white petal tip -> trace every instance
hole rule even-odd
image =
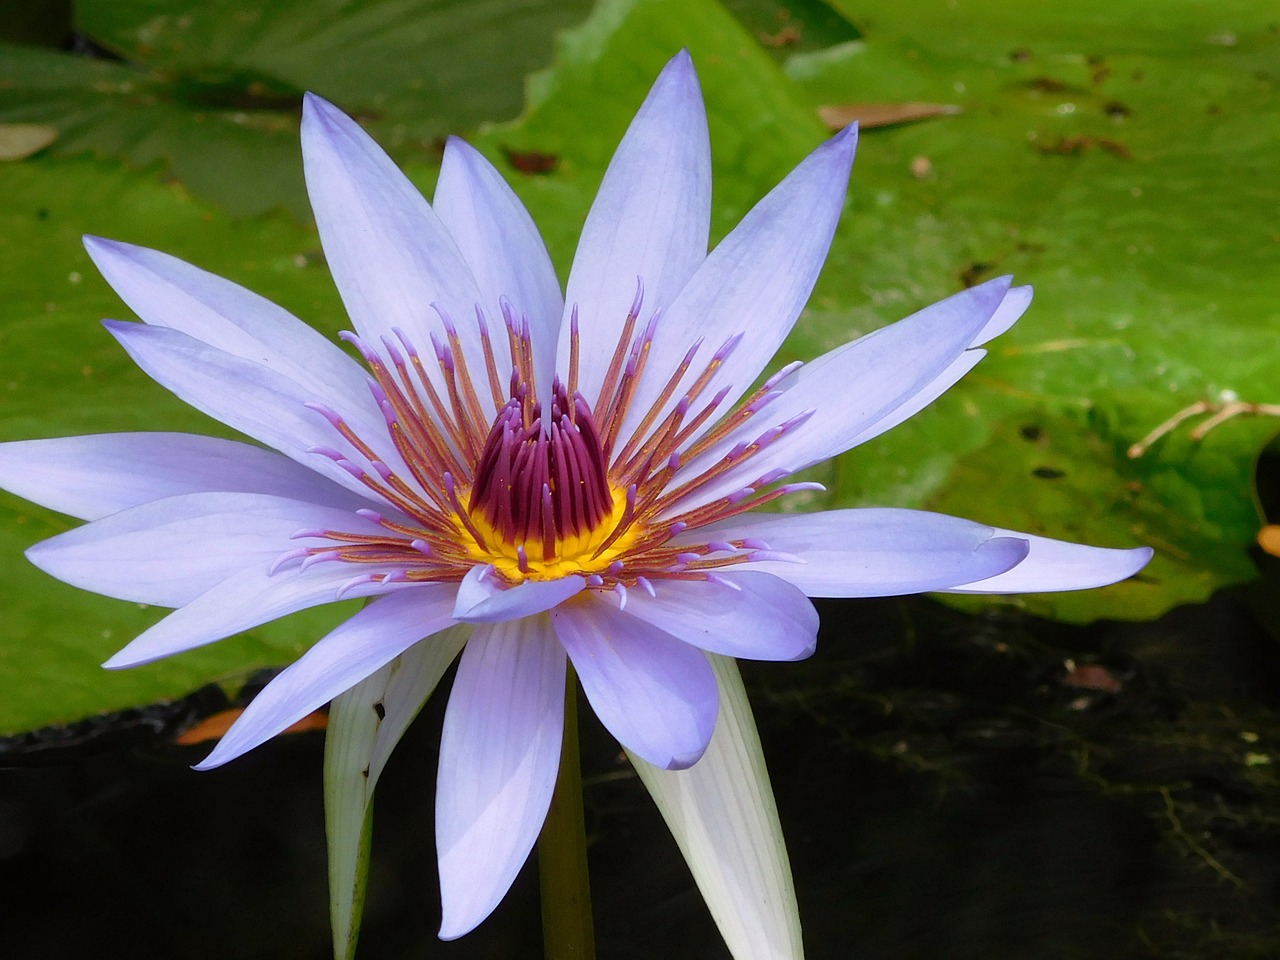
[[[209,754],[200,762],[192,766],[192,769],[201,772],[206,772],[222,766],[242,756],[249,751],[262,744],[266,740],[247,740],[243,737],[235,737],[229,733],[223,737]]]
[[[706,746],[695,752],[672,757],[663,768],[669,771],[676,771],[689,769],[695,765],[702,757],[705,754]]]
[[[1140,572],[1151,560],[1154,556],[1154,549],[1150,547],[1135,548],[1130,552],[1134,562],[1132,570],[1126,576],[1126,578]]]
[[[1101,552],[1099,560],[1093,568],[1085,567],[1073,576],[1067,574],[1060,586],[1047,586],[1044,592],[1051,592],[1099,588],[1125,581],[1141,571],[1152,559],[1154,552],[1149,546],[1127,549],[1109,549]]]
[[[458,136],[450,133],[446,138],[445,143],[445,153],[459,153],[468,158],[479,153],[474,147],[465,140]]]
[[[318,123],[323,125],[331,130],[343,122],[351,122],[343,111],[325,98],[310,92],[305,92],[303,99],[303,111],[302,122],[304,129]]]
[[[837,133],[818,149],[834,152],[842,158],[847,164],[851,166],[858,142],[859,136],[859,125],[855,122],[850,124]]]
[[[662,74],[666,74],[668,71],[677,72],[684,78],[696,78],[696,72],[691,54],[687,48],[683,48],[670,59],[663,69]]]
[[[701,111],[702,97],[697,72],[692,58],[687,49],[678,53],[667,62],[656,79],[650,92],[648,101],[661,103],[668,107],[682,101],[690,102],[695,101]]]
[[[1049,593],[1100,588],[1129,579],[1145,567],[1155,553],[1150,547],[1124,549],[1095,547],[1023,535],[1032,548],[1026,560],[1004,573],[985,580],[950,588],[946,592],[990,594]]]
[[[807,659],[815,654],[817,645],[815,640],[812,644],[808,645],[793,656],[789,658],[787,662],[795,662]]]
[[[154,658],[141,658],[125,656],[126,648],[108,659],[101,664],[102,668],[110,670],[117,670],[129,668],[147,663]]]
[[[456,907],[445,907],[438,936],[441,941],[449,941],[458,939],[472,932],[485,920],[496,906],[496,902],[478,910],[474,904],[469,910],[462,910]]]
[[[127,245],[120,242],[90,234],[86,234],[81,237],[83,245],[92,258],[97,254],[113,252]]]

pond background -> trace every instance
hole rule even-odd
[[[1150,624],[1061,627],[1008,610],[970,618],[920,598],[822,604],[824,655],[782,676],[760,664],[747,670],[795,874],[809,958],[845,958],[1268,958],[1280,951],[1280,837],[1275,776],[1257,746],[1280,735],[1276,705],[1280,665],[1274,637],[1258,628],[1249,591],[1234,590]],[[160,746],[142,727],[87,738],[43,767],[0,773],[0,897],[6,906],[0,946],[11,957],[325,958],[329,952],[320,774],[322,734],[280,737],[237,764],[203,775],[185,768],[201,750]],[[601,958],[728,958],[674,842],[610,737],[584,709],[583,749],[594,905]],[[361,957],[538,958],[541,954],[536,866],[532,861],[493,918],[459,942],[439,943],[432,804],[443,698],[434,698],[398,750],[380,787]],[[1096,665],[1121,686],[1117,691],[1078,686],[1082,664]]]
[[[225,432],[146,381],[96,324],[126,311],[88,264],[78,237],[91,232],[165,249],[270,296],[330,334],[345,325],[305,203],[296,138],[300,92],[312,88],[354,113],[428,191],[444,134],[464,134],[498,164],[533,211],[562,272],[607,158],[661,63],[689,45],[706,91],[713,140],[716,238],[825,134],[820,106],[890,121],[864,130],[845,217],[814,299],[779,361],[809,357],[979,280],[1009,271],[1038,290],[1030,312],[971,376],[925,413],[820,473],[829,503],[919,506],[1064,538],[1158,550],[1139,579],[1101,591],[996,604],[925,599],[824,603],[820,653],[803,664],[746,667],[793,863],[810,958],[1270,957],[1280,955],[1279,561],[1252,545],[1261,525],[1280,520],[1273,418],[1243,415],[1196,439],[1194,418],[1130,456],[1151,429],[1191,404],[1280,403],[1275,376],[1280,328],[1280,12],[1255,2],[1083,2],[1065,11],[990,0],[884,2],[420,0],[1,3],[0,68],[0,440],[141,428]],[[285,737],[218,772],[189,771],[203,751],[172,742],[192,719],[242,699],[254,672],[289,662],[343,613],[323,610],[139,670],[107,674],[96,665],[163,612],[84,595],[28,567],[22,549],[71,525],[67,519],[0,494],[0,956],[21,957],[324,958],[328,948],[318,733]],[[667,831],[609,738],[589,719],[583,735],[593,883],[601,957],[721,957],[727,955]],[[490,922],[458,943],[440,944],[431,809],[442,697],[435,698],[397,752],[379,789],[370,893],[360,957],[538,957],[537,881],[529,869]]]

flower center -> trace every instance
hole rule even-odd
[[[502,408],[491,428],[475,471],[467,507],[470,524],[459,524],[459,533],[471,540],[467,547],[476,560],[489,562],[509,580],[547,580],[571,574],[589,574],[603,571],[636,540],[637,530],[620,529],[626,512],[626,495],[609,484],[607,459],[589,405],[580,397],[570,398],[564,385],[556,381],[548,413],[523,390]]]
[[[474,567],[487,566],[509,584],[581,574],[591,589],[614,589],[624,598],[630,586],[652,591],[651,579],[710,579],[715,570],[754,559],[787,559],[756,539],[702,540],[688,533],[815,484],[781,484],[787,470],[768,471],[739,488],[712,499],[702,492],[808,419],[803,413],[710,457],[709,450],[727,448],[777,395],[773,386],[798,365],[783,368],[729,414],[720,415],[729,387],[708,394],[719,370],[742,336],[731,337],[698,368],[693,362],[703,346],[700,339],[665,377],[665,386],[633,427],[623,431],[650,354],[659,315],[638,325],[643,294],[638,290],[593,406],[578,392],[579,346],[577,314],[572,316],[567,380],[556,377],[540,401],[529,326],[502,302],[506,338],[491,338],[480,308],[470,358],[485,368],[473,376],[457,327],[441,312],[445,337],[431,336],[435,363],[427,362],[403,330],[381,338],[381,350],[351,334],[342,335],[361,352],[372,374],[368,387],[385,422],[385,436],[371,444],[369,423],[359,432],[339,413],[317,402],[306,405],[328,420],[343,444],[309,451],[331,461],[391,508],[389,516],[368,508],[356,511],[362,530],[298,530],[294,539],[322,541],[281,554],[272,571],[301,559],[301,567],[336,560],[362,571],[338,588],[339,597],[357,584],[462,580]],[[497,371],[503,367],[511,371],[506,390]]]

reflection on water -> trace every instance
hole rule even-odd
[[[1233,591],[1155,623],[1069,628],[1004,612],[971,618],[920,599],[824,603],[821,652],[805,664],[747,666],[793,859],[810,960],[989,960],[993,958],[1260,958],[1280,956],[1280,721],[1280,647],[1254,622],[1250,591]],[[198,775],[185,768],[196,756],[134,732],[127,747],[87,755],[82,744],[65,763],[0,771],[0,956],[20,958],[325,958],[328,954],[318,735],[287,737],[222,770]],[[583,733],[601,960],[728,957],[664,826],[606,734],[592,722]],[[380,790],[363,958],[536,958],[540,955],[536,881],[529,869],[491,921],[460,942],[438,943],[431,798],[443,697],[436,698],[394,757]]]

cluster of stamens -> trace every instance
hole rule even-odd
[[[382,338],[381,351],[352,334],[342,335],[360,351],[372,374],[368,383],[400,462],[388,465],[339,413],[319,404],[307,405],[328,420],[346,448],[318,447],[310,452],[330,459],[395,510],[391,517],[370,509],[357,512],[378,531],[301,530],[295,539],[324,539],[325,544],[294,549],[277,559],[274,570],[300,558],[302,566],[337,560],[378,570],[353,577],[339,592],[373,581],[459,581],[478,564],[510,584],[578,574],[592,587],[614,589],[625,599],[628,585],[652,592],[652,579],[718,579],[715,570],[754,559],[792,559],[753,539],[672,542],[678,535],[745,512],[809,484],[777,484],[787,473],[779,469],[726,496],[681,510],[682,503],[805,421],[809,415],[795,417],[735,446],[700,471],[676,481],[676,473],[751,420],[777,395],[774,386],[798,364],[782,369],[729,414],[714,422],[730,388],[705,396],[715,375],[742,336],[728,339],[695,375],[691,373],[703,341],[694,343],[629,437],[619,436],[648,363],[659,314],[639,327],[643,294],[638,290],[593,409],[578,389],[579,345],[577,310],[572,315],[568,379],[555,378],[545,399],[538,397],[529,325],[502,302],[507,351],[498,351],[481,309],[476,311],[492,417],[487,416],[454,323],[440,310],[446,337],[432,336],[433,362],[427,361],[403,330]],[[508,353],[512,369],[505,388],[498,372],[500,352]]]

